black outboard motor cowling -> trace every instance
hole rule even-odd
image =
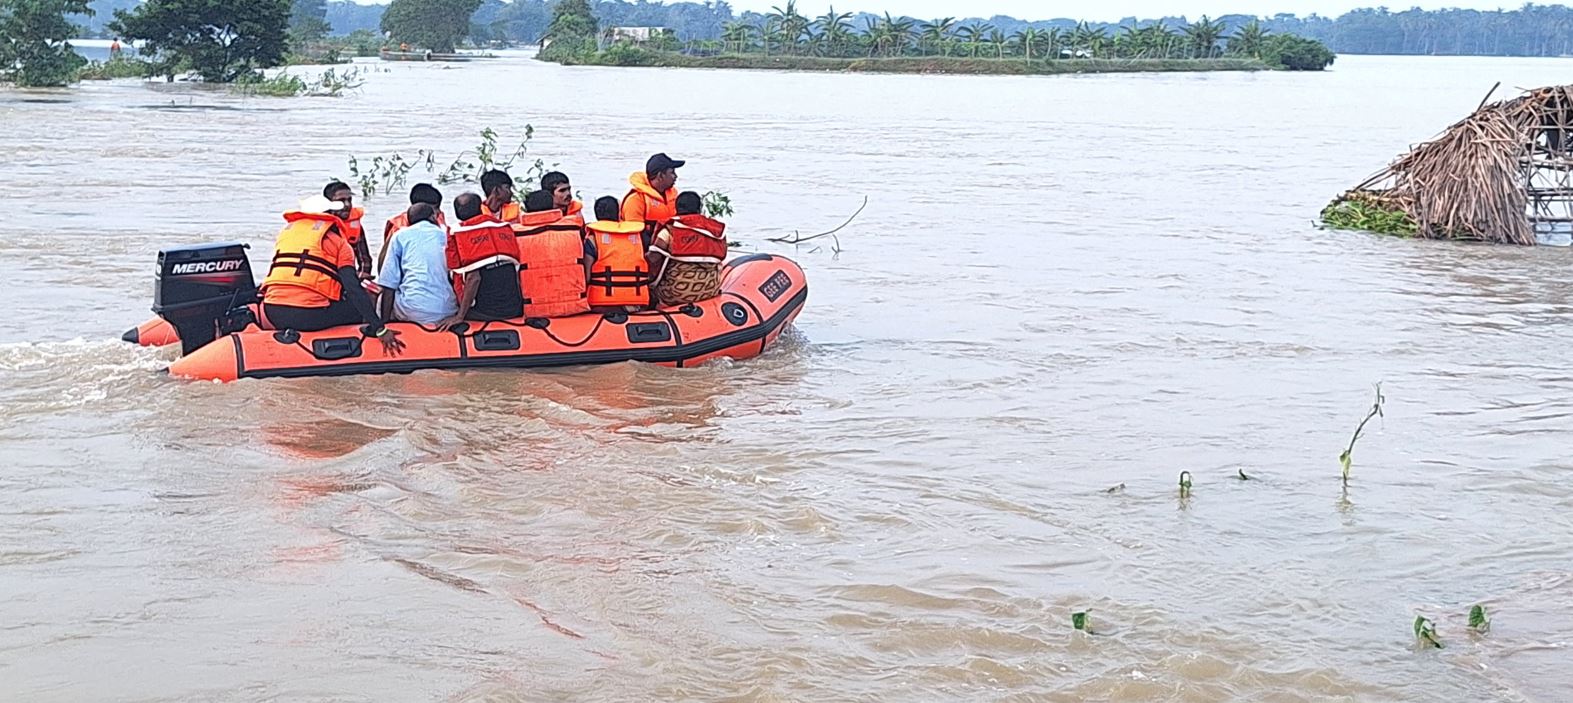
[[[168,248],[160,251],[153,311],[175,327],[182,344],[182,354],[188,354],[213,341],[218,335],[238,331],[255,320],[248,305],[257,301],[257,292],[244,243],[216,243]]]

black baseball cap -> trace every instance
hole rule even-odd
[[[668,169],[675,169],[680,168],[685,165],[686,161],[672,159],[664,153],[658,153],[647,159],[646,171],[647,175],[652,175]]]

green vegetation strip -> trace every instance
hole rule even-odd
[[[562,57],[559,61],[566,65],[581,65],[780,70],[844,72],[1000,75],[1044,75],[1090,73],[1218,71],[1256,71],[1270,68],[1265,62],[1252,58],[1180,59],[1089,59],[1035,60],[947,57],[907,57],[843,58],[733,54],[705,57],[653,50],[618,44],[603,52]]]

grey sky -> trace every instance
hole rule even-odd
[[[1460,7],[1479,9],[1496,9],[1504,5],[1502,0],[1454,0],[1442,2],[1322,0],[1137,0],[1099,0],[1095,2],[1061,2],[1041,0],[897,0],[798,0],[799,11],[809,16],[823,14],[832,4],[841,12],[888,12],[922,18],[953,16],[986,18],[993,15],[1007,15],[1029,20],[1040,20],[1061,17],[1099,21],[1113,21],[1129,16],[1145,17],[1218,15],[1231,14],[1267,15],[1284,12],[1306,15],[1314,12],[1326,16],[1334,16],[1355,8],[1383,5],[1401,9],[1417,5],[1423,8]],[[784,5],[786,0],[729,0],[735,11],[768,11],[773,6]],[[1507,4],[1511,9],[1520,6],[1522,1]]]

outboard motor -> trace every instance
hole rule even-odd
[[[239,331],[256,320],[248,305],[257,301],[257,292],[244,243],[217,243],[168,248],[160,251],[153,311],[176,328],[182,345],[182,354],[188,354],[211,342],[219,335]]]

